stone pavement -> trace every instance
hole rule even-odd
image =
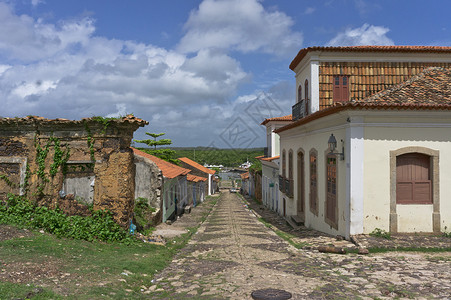
[[[278,236],[255,217],[238,195],[224,192],[210,214],[189,243],[174,259],[171,265],[154,277],[155,283],[144,291],[143,296],[154,299],[251,299],[251,293],[256,290],[270,288],[281,289],[292,293],[294,299],[388,299],[392,298],[439,299],[450,299],[451,283],[451,252],[429,253],[412,252],[408,253],[394,252],[365,255],[349,254],[345,255],[320,253],[314,249],[296,249]]]
[[[345,240],[339,239],[321,232],[301,226],[295,229],[287,223],[285,219],[273,211],[256,202],[247,196],[245,202],[248,206],[258,217],[262,217],[266,222],[270,223],[272,228],[288,233],[296,237],[292,241],[304,244],[303,249],[315,249],[321,246],[331,245],[348,249],[354,250],[360,247],[367,248],[383,248],[387,249],[406,248],[412,247],[419,248],[425,248],[446,249],[451,251],[451,239],[440,235],[407,235],[403,234],[393,235],[389,240],[381,237],[375,237],[367,235],[360,235],[353,237],[357,245]]]

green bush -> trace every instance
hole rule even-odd
[[[93,211],[91,216],[87,217],[77,216],[67,216],[59,209],[50,209],[44,206],[37,206],[31,203],[26,199],[22,197],[9,194],[6,201],[0,204],[0,224],[8,224],[17,225],[30,228],[44,229],[45,231],[60,237],[91,241],[96,240],[111,242],[117,241],[129,243],[134,240],[124,229],[114,222],[111,212],[103,210]]]

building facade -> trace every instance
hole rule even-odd
[[[298,94],[297,102],[293,107],[294,122],[275,131],[280,135],[281,163],[279,178],[280,197],[288,216],[297,216],[307,226],[327,233],[349,237],[355,234],[369,233],[378,228],[394,233],[407,232],[439,232],[451,227],[450,203],[446,183],[448,177],[446,165],[451,156],[448,131],[451,123],[449,107],[451,102],[450,79],[451,47],[438,47],[363,46],[359,47],[314,47],[301,50],[290,66],[296,73]]]

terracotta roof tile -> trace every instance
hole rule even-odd
[[[191,174],[187,174],[187,180],[190,181],[194,182],[205,181],[207,180],[207,178],[199,176],[196,176]]]
[[[421,73],[413,77],[406,81],[389,88],[360,101],[359,102],[369,103],[404,104],[402,105],[415,104],[437,105],[446,104],[451,104],[451,70],[436,67],[426,69]]]
[[[296,67],[307,54],[308,52],[315,51],[345,52],[420,52],[433,53],[431,52],[440,53],[451,53],[451,47],[431,46],[347,46],[343,47],[312,47],[304,48],[299,51],[297,55],[290,64],[289,68],[293,71]]]
[[[375,94],[363,100],[340,103],[336,103],[332,106],[323,110],[314,113],[308,116],[274,131],[278,133],[305,124],[312,121],[340,111],[347,110],[375,109],[396,110],[402,109],[427,110],[451,110],[451,70],[442,68],[433,67],[425,70],[421,73],[402,83],[396,85],[390,88]]]
[[[271,161],[277,159],[281,158],[280,157],[280,155],[272,157],[266,157],[260,158],[260,160],[265,161]]]
[[[176,165],[163,160],[157,157],[144,152],[134,148],[132,148],[133,151],[136,155],[147,158],[154,162],[162,172],[164,177],[169,178],[174,178],[178,176],[183,175],[182,176],[187,174],[191,171],[188,169],[183,168]]]
[[[240,174],[240,176],[242,180],[247,179],[249,179],[249,172],[245,172],[247,173]]]
[[[292,114],[280,117],[268,118],[263,121],[260,125],[264,125],[271,121],[286,121],[291,122],[292,120],[292,115],[290,115]]]
[[[209,169],[190,159],[186,157],[181,157],[183,158],[179,158],[179,160],[199,170],[200,170],[205,173],[211,174],[215,174],[216,171]]]

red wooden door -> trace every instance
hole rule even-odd
[[[396,189],[397,204],[432,204],[432,191],[430,165],[430,156],[418,153],[408,153],[397,157],[396,178],[397,180]]]
[[[334,156],[327,156],[327,184],[326,207],[326,217],[332,224],[337,225],[337,178],[336,157]]]

